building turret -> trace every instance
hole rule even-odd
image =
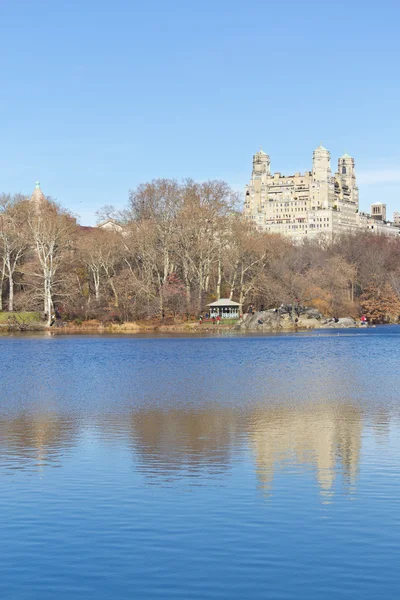
[[[265,174],[270,175],[270,158],[260,147],[260,151],[256,153],[253,157],[253,176],[259,176]]]
[[[345,153],[338,160],[338,173],[343,180],[347,183],[347,185],[351,186],[355,185],[355,171],[354,167],[355,163],[354,159],[349,154]]]
[[[313,168],[312,173],[314,181],[323,182],[327,182],[331,175],[330,156],[330,152],[320,144],[320,146],[314,150],[313,155]]]
[[[354,159],[347,152],[338,159],[338,172],[337,176],[339,185],[342,191],[342,197],[356,204],[358,209],[358,190],[356,182],[355,165]]]
[[[320,146],[314,150],[313,155],[312,182],[312,189],[311,208],[327,208],[332,205],[333,190],[331,166],[330,165],[330,152],[320,144]]]
[[[261,224],[260,221],[261,216],[266,199],[267,193],[267,181],[270,176],[270,157],[260,148],[259,152],[253,155],[253,165],[251,183],[245,187],[245,198],[244,211],[250,218],[254,218],[257,213],[257,224]]]

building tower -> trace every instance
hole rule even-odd
[[[344,198],[357,205],[358,209],[358,190],[356,182],[355,167],[355,163],[354,159],[347,152],[341,156],[338,161],[338,174]]]
[[[386,222],[387,218],[387,209],[386,204],[382,203],[374,203],[372,204],[371,205],[371,215],[374,219]]]
[[[253,165],[251,183],[245,187],[245,213],[251,215],[261,212],[266,198],[267,186],[267,180],[270,175],[270,158],[260,147],[260,151],[253,156]]]
[[[46,202],[46,198],[41,190],[39,181],[36,181],[35,189],[34,190],[30,198],[30,203],[34,205],[35,209],[39,209]]]
[[[320,146],[314,150],[313,154],[312,183],[312,187],[311,208],[319,209],[329,207],[333,198],[333,192],[332,175],[330,163],[330,152],[320,144]]]
[[[330,152],[321,145],[313,151],[313,165],[312,174],[314,181],[327,182],[332,175],[331,171],[330,160]]]
[[[260,151],[253,155],[253,169],[252,173],[253,177],[261,176],[264,174],[270,175],[270,158],[260,147]]]

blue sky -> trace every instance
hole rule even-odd
[[[257,1],[218,0],[197,2],[172,0],[146,2],[133,0],[0,0],[0,191],[30,193],[39,178],[43,191],[79,215],[83,224],[95,223],[95,211],[105,204],[126,205],[129,190],[141,182],[159,177],[223,179],[240,191],[250,176],[252,155],[260,146],[271,155],[271,169],[286,174],[311,169],[312,150],[321,142],[332,152],[332,168],[345,150],[355,157],[360,189],[360,207],[366,210],[372,201],[386,201],[389,213],[400,208],[399,35],[400,1],[351,0]]]

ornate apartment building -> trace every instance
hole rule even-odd
[[[321,145],[314,151],[312,170],[289,176],[285,176],[278,172],[271,174],[270,167],[270,158],[262,149],[253,156],[253,167],[251,180],[245,189],[244,213],[247,219],[251,219],[257,227],[273,233],[279,233],[298,241],[306,237],[319,237],[332,238],[334,234],[362,229],[369,229],[374,232],[389,235],[399,235],[400,229],[386,222],[386,206],[382,204],[380,213],[373,214],[359,213],[359,198],[356,180],[354,159],[346,153],[339,158],[337,172],[332,174],[330,163],[330,152]]]

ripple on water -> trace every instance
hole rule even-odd
[[[400,357],[395,328],[378,329],[358,335],[311,335],[153,339],[101,337],[0,338],[2,356],[0,400],[0,597],[17,599],[138,597],[145,598],[355,598],[396,598],[399,590],[400,405],[395,377]]]

